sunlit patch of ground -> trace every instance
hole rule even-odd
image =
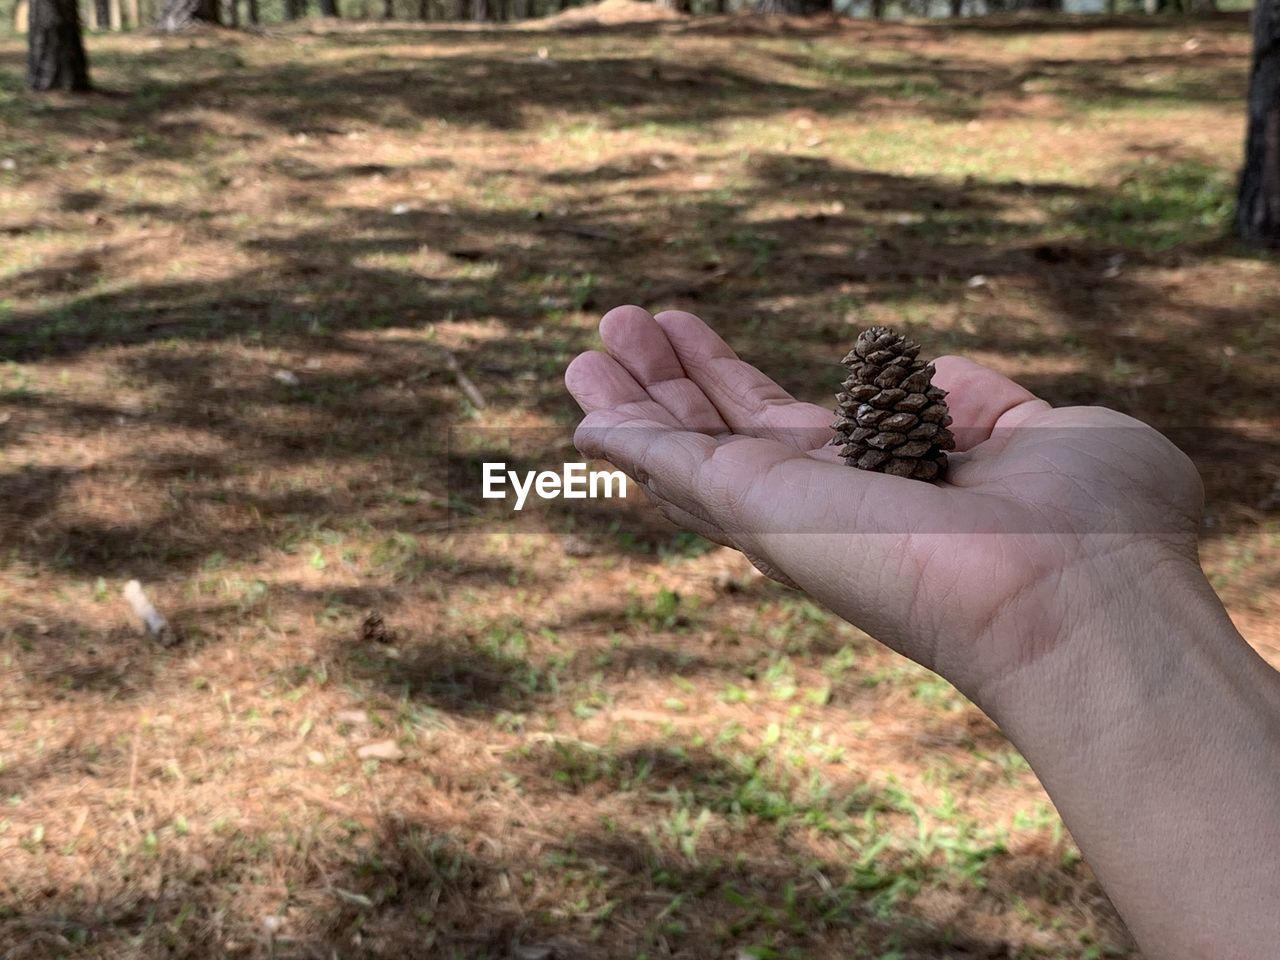
[[[452,523],[447,438],[496,427],[549,430],[562,461],[574,414],[558,379],[605,307],[627,301],[697,310],[799,394],[826,403],[843,353],[861,325],[892,323],[939,352],[971,353],[1058,403],[1107,403],[1168,429],[1199,463],[1208,487],[1205,564],[1246,635],[1279,663],[1278,267],[1224,240],[1243,125],[1243,20],[822,26],[735,18],[503,29],[317,26],[271,36],[91,37],[90,54],[105,97],[35,100],[20,91],[21,45],[0,40],[0,199],[0,946],[10,956],[539,957],[750,957],[1134,957],[1129,941],[1022,759],[954,690],[714,548],[633,508],[593,511],[537,537]],[[119,589],[138,576],[184,636],[172,650],[140,638]],[[458,386],[454,361],[488,401],[477,409]],[[401,759],[360,758],[359,748],[389,741]],[[380,612],[391,635],[361,630],[368,610]]]

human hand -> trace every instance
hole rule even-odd
[[[1122,414],[1098,407],[1053,408],[1008,378],[958,356],[938,359],[935,383],[948,391],[957,444],[945,482],[936,485],[858,470],[844,464],[833,446],[832,410],[797,401],[767,376],[743,361],[701,319],[683,312],[651,315],[637,307],[619,307],[605,316],[599,329],[607,352],[577,356],[566,372],[566,384],[586,414],[574,438],[583,454],[608,459],[640,482],[664,514],[681,526],[742,551],[764,573],[799,588],[894,649],[941,674],[990,712],[994,688],[1053,659],[1047,655],[1080,637],[1099,613],[1120,619],[1130,591],[1166,573],[1200,577],[1195,547],[1202,497],[1200,479],[1189,459],[1154,429]]]
[[[1272,957],[1280,930],[1273,892],[1280,881],[1280,677],[1240,637],[1199,569],[1195,547],[1203,491],[1191,462],[1157,431],[1114,411],[1092,407],[1052,408],[1012,381],[973,362],[949,356],[936,361],[935,383],[948,391],[958,450],[941,485],[862,471],[843,464],[833,446],[832,411],[796,401],[690,314],[621,307],[600,323],[606,353],[585,353],[566,371],[566,384],[587,414],[574,437],[582,453],[608,459],[640,481],[666,515],[680,525],[743,551],[763,571],[808,593],[857,626],[950,680],[995,719],[1033,767],[1146,954],[1176,960]]]

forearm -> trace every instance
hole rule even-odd
[[[1002,680],[990,693],[988,709],[1037,772],[1080,847],[1145,952],[1154,960],[1250,960],[1275,957],[1280,949],[1280,678],[1238,635],[1203,576],[1189,567],[1172,575],[1134,572],[1136,583],[1099,586],[1099,593],[1131,597],[1120,608],[1100,602],[1096,616],[1039,662]]]

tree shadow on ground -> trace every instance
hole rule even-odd
[[[862,53],[762,51],[771,62],[749,71],[728,64],[675,62],[660,55],[632,57],[593,50],[590,56],[548,60],[533,55],[545,35],[511,30],[486,32],[437,26],[423,31],[382,30],[298,38],[302,42],[344,50],[363,42],[377,47],[398,39],[418,45],[502,42],[505,49],[434,56],[410,52],[351,57],[341,66],[341,83],[332,83],[336,67],[326,62],[252,66],[229,43],[195,42],[187,53],[189,80],[156,80],[169,54],[103,52],[102,63],[136,78],[137,88],[130,97],[40,105],[39,125],[61,134],[128,139],[128,146],[112,143],[106,160],[122,171],[141,158],[198,162],[208,151],[208,141],[258,141],[264,129],[322,137],[344,135],[355,126],[445,135],[447,127],[518,131],[552,110],[580,116],[611,127],[630,128],[653,124],[693,126],[804,109],[830,116],[902,111],[941,120],[967,120],[980,112],[986,100],[1026,96],[1026,87],[1087,103],[1220,101],[1241,96],[1242,78],[1228,55],[1212,49],[1084,61],[1031,58],[1011,65],[940,57],[908,50],[898,62],[868,61]],[[980,20],[892,27],[911,40],[929,40],[946,31],[1067,33],[1084,30],[1168,28],[1160,18],[1135,17],[1112,20]],[[721,21],[605,27],[605,34],[661,36],[674,31],[696,35],[779,30],[746,17]],[[1238,15],[1193,21],[1200,32],[1238,33],[1243,29]],[[777,79],[781,67],[818,71],[826,82],[820,86]],[[41,165],[56,161],[56,155],[30,145],[27,177],[39,177]],[[1197,72],[1152,85],[1139,78],[1167,66]],[[0,54],[0,78],[21,76],[21,60],[16,54]],[[216,114],[233,117],[249,129],[232,132],[211,121]],[[798,24],[782,33],[829,34],[831,27]]]
[[[345,65],[339,85],[332,85],[332,66],[292,64],[251,71],[214,71],[219,59],[213,56],[198,80],[151,82],[133,98],[96,103],[90,111],[99,136],[128,136],[128,132],[143,129],[150,133],[133,138],[130,149],[111,156],[120,171],[136,158],[197,162],[207,150],[209,136],[227,137],[196,112],[214,111],[234,117],[241,124],[314,137],[343,136],[353,128],[377,127],[403,132],[443,135],[448,128],[519,131],[552,110],[581,116],[613,128],[632,128],[655,124],[694,127],[730,118],[741,119],[799,107],[833,115],[891,109],[875,86],[837,90],[772,79],[723,64],[675,64],[663,58],[604,55],[548,63],[537,58],[458,54],[443,58],[405,56],[399,65],[380,54]],[[67,136],[81,132],[86,116],[85,105],[70,104],[45,107],[40,124]],[[968,110],[940,99],[914,108],[939,117],[969,117]],[[209,59],[212,52],[200,49],[194,56]],[[33,162],[53,157],[27,153]],[[0,69],[17,66],[0,57]],[[36,163],[23,163],[39,176]]]
[[[309,834],[304,854],[275,869],[285,888],[254,891],[255,878],[288,833],[251,827],[156,848],[156,866],[168,880],[157,889],[111,882],[42,896],[0,919],[0,944],[14,960],[47,955],[49,950],[158,949],[193,960],[224,956],[299,958],[435,956],[503,960],[532,952],[565,960],[633,957],[652,950],[673,958],[730,958],[752,949],[782,955],[883,955],[985,957],[1012,955],[1022,947],[1015,935],[984,932],[980,905],[953,910],[946,920],[924,913],[912,893],[924,884],[969,894],[973,879],[956,870],[956,859],[899,852],[868,834],[862,853],[835,859],[810,851],[801,831],[788,829],[770,810],[790,810],[788,797],[761,792],[757,776],[706,753],[676,755],[661,747],[624,754],[604,774],[620,792],[652,791],[653,825],[603,828],[580,815],[575,770],[566,780],[564,756],[543,752],[551,765],[541,770],[535,760],[515,764],[529,802],[540,803],[545,792],[564,798],[555,824],[545,820],[545,806],[514,823],[502,819],[460,834],[449,818],[424,813],[340,814],[336,808]],[[1013,877],[1030,901],[1049,896],[1089,896],[1088,912],[1078,906],[1072,936],[1087,930],[1111,950],[1126,955],[1133,947],[1087,874],[1054,861],[1052,853],[1015,855],[993,846],[974,849],[972,870]],[[864,788],[840,808],[858,817],[893,804]],[[716,810],[729,819],[707,826],[677,816],[679,809]],[[783,865],[797,859],[808,865],[800,874]]]
[[[1206,536],[1225,536],[1270,517],[1280,441],[1243,423],[1273,420],[1280,344],[1265,317],[1280,315],[1280,295],[1264,285],[1227,305],[1166,279],[1169,273],[1248,260],[1224,238],[1231,189],[1202,159],[1175,149],[1116,173],[1111,186],[891,175],[821,156],[761,148],[747,155],[739,178],[699,187],[694,177],[726,158],[712,150],[702,162],[644,150],[550,170],[502,160],[484,173],[509,178],[530,195],[576,185],[586,193],[565,207],[415,202],[398,211],[330,197],[325,191],[358,181],[453,169],[445,155],[370,165],[280,154],[274,161],[288,196],[313,218],[246,230],[208,202],[114,196],[111,186],[62,190],[47,223],[15,226],[56,232],[67,216],[159,225],[232,245],[244,259],[217,276],[104,284],[142,255],[124,243],[106,243],[4,277],[0,297],[16,305],[0,316],[0,359],[65,363],[100,353],[123,384],[146,393],[141,407],[18,388],[0,391],[0,442],[7,451],[21,440],[110,449],[92,469],[13,462],[0,476],[0,550],[28,567],[93,577],[191,578],[213,560],[245,563],[329,531],[375,533],[404,582],[467,583],[435,536],[449,517],[448,428],[488,422],[458,390],[450,362],[469,373],[496,412],[526,411],[569,429],[577,413],[557,383],[569,358],[593,343],[582,315],[628,301],[700,311],[744,354],[804,398],[826,403],[840,375],[836,363],[864,311],[891,306],[931,349],[1019,359],[1027,387],[1057,403],[1099,403],[1120,408],[1175,434],[1205,473],[1211,502],[1230,508]],[[525,108],[609,116],[621,126],[772,116],[788,109],[847,112],[867,106],[848,90],[807,88],[725,67],[672,65],[658,57],[594,56],[549,68],[480,51],[416,65],[353,61],[335,75],[322,63],[253,69],[220,50],[191,52],[196,79],[152,83],[131,100],[80,108],[68,102],[27,118],[47,132],[48,145],[90,127],[137,142],[110,152],[109,167],[198,156],[209,112],[240,114],[275,131],[307,128],[324,143],[354,121],[390,131],[439,118],[509,132]],[[890,93],[931,70],[943,92],[941,117],[985,82],[981,71],[917,58],[884,72]],[[636,552],[616,535],[617,515],[604,510],[576,516],[575,530],[602,552]],[[167,495],[127,516],[95,507],[141,479]],[[446,349],[434,329],[456,323],[483,324],[496,335],[466,336]],[[1054,60],[1034,68],[1068,74],[1063,89],[1086,97],[1095,81]],[[446,673],[438,700],[488,681]],[[667,527],[639,535],[655,557]],[[933,326],[931,312],[959,314],[960,322]],[[1116,60],[1102,72],[1117,78],[1133,64]],[[496,82],[507,94],[476,102]],[[400,682],[421,686],[409,665]],[[910,109],[934,117],[929,101]]]
[[[938,25],[940,29],[994,34],[1065,33],[1090,33],[1115,30],[1130,30],[1136,32],[1147,32],[1165,27],[1171,22],[1193,26],[1199,31],[1220,34],[1237,35],[1248,26],[1249,14],[1245,11],[1221,11],[1191,15],[1163,15],[1158,17],[1142,14],[1108,16],[1094,15],[1058,16],[1016,15],[954,20]]]
[[[4,528],[7,547],[30,560],[101,577],[136,568],[153,577],[195,568],[210,548],[207,528],[188,524],[195,506],[225,511],[216,549],[227,557],[251,558],[290,524],[353,515],[369,508],[378,490],[302,488],[286,493],[245,490],[239,481],[259,468],[306,471],[377,467],[381,482],[450,487],[440,431],[461,412],[444,352],[429,339],[352,340],[353,332],[429,327],[445,317],[499,315],[506,337],[468,342],[454,352],[495,405],[524,404],[568,420],[571,405],[559,391],[528,392],[522,384],[558,377],[569,357],[590,343],[570,312],[540,306],[529,285],[551,272],[569,278],[613,266],[589,290],[591,303],[676,303],[703,312],[751,359],[813,399],[813,357],[827,355],[833,384],[838,377],[830,344],[848,338],[846,318],[829,314],[833,290],[850,303],[964,302],[973,276],[984,278],[975,296],[1000,298],[1013,289],[1043,320],[1023,325],[984,319],[980,300],[971,332],[954,328],[930,339],[943,350],[1045,358],[1074,356],[1071,373],[1027,373],[1026,386],[1056,403],[1106,403],[1176,432],[1209,474],[1211,498],[1258,504],[1269,494],[1278,444],[1230,425],[1235,418],[1265,419],[1273,415],[1276,343],[1258,317],[1280,312],[1280,295],[1258,291],[1255,307],[1189,304],[1145,274],[1232,253],[1215,239],[1159,250],[1202,213],[1205,174],[1189,163],[1131,193],[1062,185],[945,181],[865,172],[822,159],[760,153],[750,162],[754,182],[724,195],[710,189],[662,199],[650,194],[643,162],[594,171],[608,197],[559,222],[472,209],[392,215],[358,208],[333,209],[329,226],[244,244],[265,264],[223,280],[132,286],[119,291],[56,290],[62,303],[47,311],[20,308],[0,324],[0,355],[17,360],[70,358],[91,350],[134,347],[117,361],[122,375],[155,399],[141,412],[22,392],[8,396],[4,442],[41,433],[89,439],[114,435],[122,454],[84,475],[49,467],[17,467],[2,478],[14,508]],[[58,512],[60,494],[70,483],[103,483],[138,475],[181,481],[179,498],[149,518],[123,525]],[[449,259],[485,264],[485,272],[462,282],[369,264],[370,256],[420,249],[425,243]],[[282,383],[272,363],[236,364],[212,348],[248,337],[299,371]],[[439,519],[439,511],[419,504],[380,513],[387,534]],[[128,449],[149,430],[185,430],[201,438],[194,447]],[[1059,210],[1054,239],[1017,216],[1026,203]],[[1218,476],[1213,468],[1223,451],[1253,450],[1252,463]],[[832,210],[759,217],[760,205],[788,201]],[[1177,316],[1179,336],[1124,320],[1143,315]],[[670,233],[661,216],[671,202],[680,206],[682,226]],[[246,510],[270,519],[255,531],[234,518]],[[1205,422],[1202,402],[1193,417],[1185,398],[1201,396],[1216,417]],[[33,282],[22,273],[0,285],[2,295]]]

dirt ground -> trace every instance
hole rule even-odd
[[[828,402],[855,332],[877,322],[998,367],[1054,402],[1114,405],[1167,431],[1196,459],[1208,488],[1203,560],[1246,637],[1278,663],[1280,267],[1225,240],[1242,137],[1247,37],[1243,18],[1000,21],[882,25],[633,17],[616,4],[521,29],[309,24],[264,35],[91,36],[99,95],[36,100],[21,91],[22,42],[0,39],[0,957],[541,958],[1136,958],[1135,949],[1021,756],[953,689],[714,547],[670,528],[636,505],[544,518],[540,535],[459,519],[449,464],[474,454],[449,438],[551,438],[544,461],[567,460],[575,413],[558,378],[609,305],[692,308],[802,397]],[[140,636],[120,588],[136,576],[182,635],[171,649]],[[460,389],[454,362],[484,395],[481,408]]]

